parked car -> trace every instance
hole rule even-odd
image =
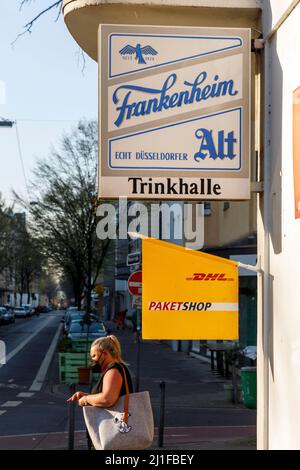
[[[64,331],[67,333],[71,323],[72,319],[75,320],[82,320],[83,316],[84,316],[84,312],[83,312],[76,310],[73,311],[67,311],[64,317]]]
[[[74,321],[70,326],[68,334],[68,337],[70,340],[87,339],[88,325],[83,323],[80,321]],[[102,337],[107,336],[107,332],[103,324],[99,322],[92,322],[89,326],[88,338],[93,340]]]
[[[13,310],[8,310],[4,307],[0,307],[0,324],[6,323],[4,324],[6,324],[15,322],[15,316]]]
[[[79,308],[75,306],[71,306],[67,308],[66,313],[72,313],[70,312],[81,311],[78,309]]]
[[[67,335],[71,326],[73,322],[78,322],[83,321],[84,317],[86,314],[86,312],[78,311],[76,312],[72,312],[67,315],[65,321],[64,330]],[[100,320],[98,318],[98,317],[92,314],[91,313],[89,317],[92,322]]]
[[[37,316],[42,313],[48,313],[53,310],[52,309],[48,307],[39,305],[38,306],[34,308],[34,310],[33,314],[37,315]]]
[[[48,313],[52,311],[52,308],[49,306],[44,306],[43,309],[43,313]]]
[[[26,318],[28,315],[24,307],[18,307],[14,309],[15,318]]]
[[[25,309],[27,316],[32,316],[33,314],[34,309],[33,308],[31,304],[22,304],[22,307]]]

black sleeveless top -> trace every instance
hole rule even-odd
[[[124,363],[122,363],[122,367],[119,363],[114,363],[110,365],[109,365],[106,371],[110,370],[111,369],[117,369],[121,374],[123,379],[120,394],[120,396],[126,395],[126,389],[125,385],[123,368],[124,368],[126,375],[128,385],[129,393],[133,393],[133,388],[132,381],[129,370],[128,369]],[[99,380],[98,380],[92,390],[92,394],[100,393],[102,392],[103,384],[103,373],[101,377]]]

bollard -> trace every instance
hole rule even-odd
[[[75,401],[73,401],[69,403],[69,425],[68,444],[68,450],[74,450],[74,446],[75,418]],[[72,396],[75,392],[75,386],[76,385],[72,384],[70,386],[70,391]]]
[[[159,429],[158,438],[158,447],[163,447],[164,435],[164,430],[165,410],[165,382],[163,381],[161,382],[160,383],[160,389],[161,395],[160,412]]]
[[[137,335],[137,347],[136,366],[136,378],[135,391],[136,393],[139,392],[140,376],[140,349],[141,345],[140,336],[140,332],[138,328]]]

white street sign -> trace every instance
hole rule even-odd
[[[124,196],[133,199],[248,199],[250,195],[250,176],[249,172],[250,148],[250,29],[236,29],[106,25],[99,25],[99,47],[100,145],[100,198],[113,198]]]

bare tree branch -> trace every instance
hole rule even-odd
[[[58,12],[57,16],[54,21],[57,22],[61,16],[62,10],[62,6],[63,0],[57,0],[46,8],[38,13],[33,19],[24,26],[24,31],[17,35],[16,39],[11,43],[11,46],[14,46],[18,39],[22,36],[26,34],[32,34],[32,29],[36,21],[45,14],[54,8],[58,8]],[[78,66],[81,68],[81,72],[83,76],[86,66],[86,59],[84,51],[80,47],[77,53],[76,52]],[[32,0],[21,0],[19,10],[21,11],[25,4],[31,4]]]
[[[78,51],[76,52],[77,60],[77,65],[80,66],[81,66],[81,72],[83,76],[86,66],[86,60],[84,51],[79,47]]]
[[[29,4],[33,1],[31,0],[22,0],[19,8],[19,11],[21,11],[22,7],[27,3]]]
[[[55,21],[58,21],[62,8],[62,0],[58,0],[50,5],[46,8],[38,13],[35,17],[24,26],[25,30],[17,36],[15,40],[11,43],[12,46],[16,43],[19,38],[20,37],[28,33],[31,34],[32,32],[32,28],[35,22],[42,16],[54,8],[58,8],[59,6],[59,13]],[[24,4],[28,2],[28,0],[22,0],[20,7],[20,10]]]

